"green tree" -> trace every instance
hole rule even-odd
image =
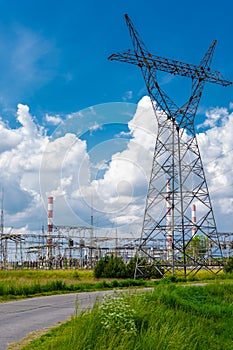
[[[95,266],[94,271],[94,276],[95,278],[99,278],[103,277],[104,272],[105,268],[108,263],[109,259],[109,256],[106,255],[105,257],[101,258]]]
[[[114,256],[112,254],[108,262],[105,267],[104,272],[104,276],[102,277],[113,278],[125,278],[126,272],[126,267],[122,258],[120,257]]]
[[[202,235],[197,235],[193,237],[188,246],[186,249],[186,254],[196,259],[204,257],[208,249],[208,244],[207,237],[206,237]]]
[[[94,276],[97,278],[125,278],[126,276],[126,266],[122,258],[111,255],[110,257],[108,256],[103,257],[105,258],[101,258],[94,268]]]
[[[124,258],[111,255],[110,257],[106,256],[100,259],[96,265],[94,269],[94,274],[95,278],[128,278],[133,279],[134,277],[135,269],[137,261],[137,257],[132,258],[126,265],[123,259]],[[161,278],[162,276],[158,271],[154,265],[148,262],[147,258],[140,258],[138,262],[139,262],[140,266],[143,265],[140,268],[143,273],[142,278],[144,279],[157,278]],[[161,271],[161,266],[160,269]]]
[[[126,266],[126,270],[127,278],[133,279],[134,277],[136,264],[137,262],[137,256],[136,256],[132,258],[131,258],[129,262],[128,262]]]

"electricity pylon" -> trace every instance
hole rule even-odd
[[[209,70],[216,44],[214,40],[198,66],[170,59],[152,55],[146,47],[132,23],[128,15],[124,15],[128,27],[133,45],[133,50],[111,55],[109,59],[128,63],[138,66],[141,70],[158,124],[158,129],[149,184],[140,242],[138,252],[138,257],[144,257],[163,275],[169,270],[174,274],[175,269],[182,269],[185,277],[191,272],[195,273],[202,268],[218,273],[222,268],[220,259],[216,260],[215,257],[222,257],[222,253],[209,193],[194,126],[194,120],[205,82],[209,82],[227,86],[233,83],[224,79],[219,72]],[[157,71],[163,71],[171,74],[192,78],[192,85],[190,97],[183,106],[178,107],[161,88],[157,80]],[[135,272],[135,278],[145,274],[146,268],[140,262],[146,259],[139,259]],[[197,208],[198,217],[193,220],[191,213],[192,207]],[[158,242],[164,241],[164,246],[158,248]],[[154,255],[155,250],[160,253],[159,258]]]

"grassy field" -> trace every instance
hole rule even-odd
[[[128,280],[113,280],[108,279],[102,280],[95,280],[94,278],[93,271],[83,270],[46,270],[48,271],[40,270],[0,270],[0,302],[4,301],[13,300],[21,298],[62,293],[91,291],[118,288],[144,286],[152,283],[152,282]]]
[[[21,298],[62,293],[76,292],[80,292],[118,288],[150,286],[154,286],[158,284],[165,284],[172,281],[185,283],[186,282],[179,272],[174,279],[170,276],[169,276],[160,280],[153,281],[112,279],[95,279],[94,276],[93,271],[87,270],[0,270],[0,302],[9,300],[13,300]],[[232,280],[233,276],[229,274],[220,273],[218,276],[206,271],[200,271],[194,276],[190,276],[187,278],[187,282],[206,281],[210,282],[223,281],[227,278]]]
[[[142,350],[202,350],[209,349],[233,350],[233,284],[221,283],[216,283],[203,286],[177,286],[173,284],[156,286],[154,292],[110,297],[101,305],[97,303],[91,312],[80,314],[77,309],[77,315],[68,322],[50,331],[24,348],[24,350],[80,349],[85,350],[109,350],[113,349]]]

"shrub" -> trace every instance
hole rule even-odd
[[[126,266],[122,258],[120,257],[114,257],[112,254],[111,257],[107,256],[104,257],[99,260],[94,269],[94,274],[95,278],[124,278],[127,276],[126,273]]]
[[[108,263],[109,259],[109,256],[105,256],[104,258],[101,258],[95,266],[94,271],[94,276],[95,278],[99,278],[103,277],[105,268]]]
[[[233,257],[229,257],[227,260],[225,265],[224,266],[224,272],[227,273],[232,273],[233,271]]]
[[[118,257],[111,255],[111,257],[108,256],[102,257],[96,265],[94,270],[94,274],[95,278],[126,278],[133,279],[134,277],[135,269],[137,261],[137,257],[132,258],[127,264],[123,261],[122,257]],[[143,274],[142,278],[146,279],[155,278],[161,278],[162,276],[158,271],[154,265],[150,263],[144,258],[139,258],[138,262],[139,262],[140,266],[140,270],[144,273]]]

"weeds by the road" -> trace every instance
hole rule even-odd
[[[232,333],[233,321],[233,285],[227,284],[213,284],[202,287],[178,287],[174,285],[158,285],[153,292],[120,296],[116,302],[117,295],[107,299],[102,306],[98,302],[90,313],[79,313],[68,322],[51,331],[23,349],[28,350],[76,349],[111,350],[115,349],[130,350],[179,350],[220,349],[229,350],[233,349],[233,337]]]

